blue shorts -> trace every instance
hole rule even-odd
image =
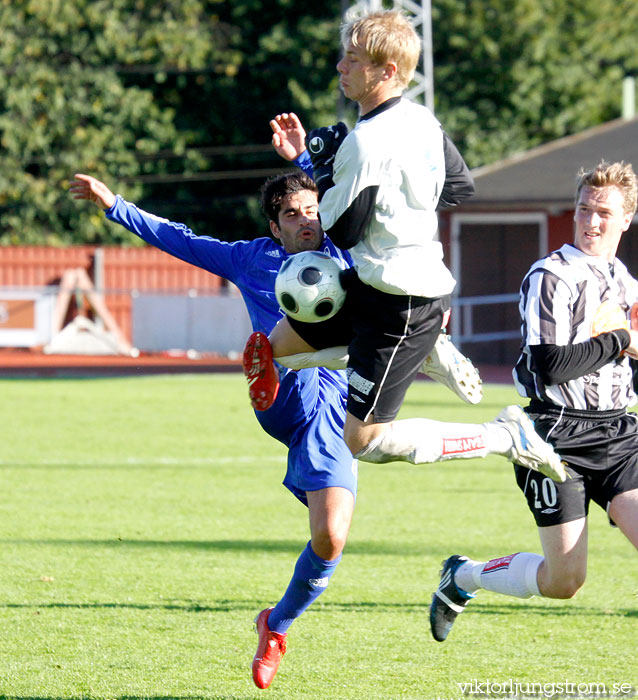
[[[356,499],[357,481],[357,463],[343,439],[343,429],[346,412],[347,390],[345,372],[327,370],[323,368],[313,368],[297,371],[284,371],[277,399],[268,411],[255,413],[265,431],[288,447],[287,471],[283,483],[300,501],[307,505],[306,492],[331,487],[340,487],[349,490]]]

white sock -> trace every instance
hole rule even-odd
[[[487,431],[483,424],[469,424],[447,423],[421,418],[398,420],[389,424],[384,433],[373,440],[355,456],[363,461],[375,463],[383,463],[393,461],[407,461],[415,464],[428,463],[463,458],[484,457],[489,451],[486,446]]]
[[[537,581],[538,570],[543,560],[542,556],[532,553],[523,552],[491,560],[485,563],[471,560],[462,564],[456,571],[454,576],[457,586],[469,593],[475,593],[478,588],[520,598],[527,598],[540,594]]]
[[[346,369],[349,355],[347,346],[336,346],[312,352],[300,353],[284,356],[274,358],[277,363],[283,366],[294,370],[298,370],[311,367],[324,367],[330,369]]]
[[[468,560],[460,565],[456,570],[454,574],[454,580],[457,586],[458,587],[469,594],[473,594],[482,587],[476,584],[475,571],[480,572],[486,563],[472,560]]]
[[[486,435],[486,442],[489,453],[509,456],[513,446],[513,440],[509,431],[497,423],[489,422],[484,424]]]

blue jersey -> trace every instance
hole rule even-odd
[[[305,491],[332,485],[344,486],[354,492],[356,485],[356,469],[351,455],[342,439],[347,387],[345,372],[316,368],[294,371],[280,368],[281,384],[276,401],[269,410],[255,413],[265,432],[289,447],[288,474],[284,483],[305,503]],[[266,237],[250,241],[224,242],[209,236],[198,236],[183,224],[173,222],[146,212],[117,195],[114,205],[105,212],[108,219],[122,225],[148,243],[179,259],[231,281],[238,287],[247,307],[253,329],[269,333],[283,315],[275,298],[274,289],[275,278],[282,264],[289,256],[281,245]],[[352,265],[348,253],[336,248],[328,238],[324,237],[321,250],[332,256],[345,268]],[[347,483],[336,483],[332,473],[346,470],[355,476],[355,482],[348,476]],[[314,474],[308,479],[308,468]]]

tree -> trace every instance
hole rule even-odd
[[[0,243],[130,243],[135,239],[69,200],[64,185],[75,171],[89,171],[146,209],[185,223],[198,232],[229,239],[262,235],[266,229],[258,209],[256,191],[264,177],[285,167],[269,147],[269,121],[277,112],[295,110],[309,128],[336,122],[339,98],[336,70],[342,0],[313,3],[291,0],[0,0],[0,189]],[[638,72],[634,28],[638,23],[638,2],[625,0],[433,0],[435,112],[473,168],[540,144],[619,116],[622,76]]]
[[[638,4],[633,0],[484,0],[468,3],[463,0],[435,0],[433,10],[435,88],[438,115],[461,149],[470,165],[475,167],[620,116],[623,75],[638,71],[638,55],[635,50],[635,27],[638,20]]]
[[[216,9],[220,24],[226,28],[229,51],[225,70],[214,74],[199,72],[184,74],[168,73],[161,77],[161,92],[155,88],[158,75],[134,76],[135,83],[153,90],[159,103],[176,111],[175,123],[180,133],[187,134],[187,145],[205,158],[198,171],[188,171],[180,157],[170,159],[166,166],[170,175],[159,182],[157,177],[145,190],[141,206],[172,219],[187,222],[194,230],[227,239],[255,237],[268,231],[258,207],[257,191],[265,176],[281,171],[287,165],[275,155],[270,146],[271,132],[267,122],[281,111],[296,111],[308,128],[335,122],[338,88],[335,67],[338,60],[339,43],[340,3],[336,0],[308,4],[299,0],[236,0],[219,4]]]
[[[0,64],[6,67],[0,78],[0,244],[133,242],[131,235],[107,224],[99,213],[90,215],[70,200],[64,186],[74,171],[87,171],[96,175],[126,196],[205,232],[218,231],[222,237],[234,237],[240,227],[254,233],[257,210],[255,191],[264,174],[283,166],[269,148],[268,120],[281,109],[306,109],[315,120],[329,119],[334,94],[324,79],[328,64],[331,79],[336,61],[338,2],[329,2],[301,12],[302,3],[291,0],[233,0],[182,0],[178,3],[163,0],[22,0],[0,3]]]
[[[4,244],[103,242],[131,238],[104,224],[103,216],[88,216],[70,201],[64,186],[73,172],[85,170],[111,181],[133,180],[146,169],[143,158],[169,147],[174,153],[184,149],[187,136],[176,128],[174,110],[158,103],[152,90],[126,83],[125,77],[133,65],[170,66],[179,72],[207,65],[209,70],[223,72],[227,66],[228,36],[218,19],[206,12],[206,2],[187,0],[178,3],[125,0],[96,1],[22,0],[0,4],[0,64],[6,67],[0,77],[0,242]],[[125,188],[131,198],[142,194],[140,185]],[[161,171],[163,164],[157,161],[153,167]]]

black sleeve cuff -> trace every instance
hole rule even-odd
[[[620,329],[603,333],[596,337],[584,342],[562,346],[549,344],[533,345],[529,347],[535,370],[545,385],[553,385],[565,383],[596,371],[606,364],[615,361],[630,344],[630,334],[625,330]]]
[[[618,329],[610,332],[617,338],[620,346],[619,356],[622,351],[628,348],[631,343],[631,337],[628,331],[624,329]]]

